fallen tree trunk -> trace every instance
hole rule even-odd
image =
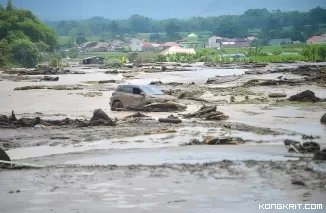
[[[177,124],[182,123],[182,120],[178,119],[163,118],[159,118],[158,121],[162,123],[170,123]]]

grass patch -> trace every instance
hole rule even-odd
[[[303,56],[298,54],[296,55],[277,55],[259,56],[252,56],[249,60],[250,62],[257,63],[284,63],[300,61],[307,61],[307,59]]]

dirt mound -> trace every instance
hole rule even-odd
[[[287,100],[291,101],[308,102],[317,102],[322,101],[322,99],[315,96],[315,93],[309,90],[305,90],[307,91],[304,91],[295,95],[292,96]]]
[[[324,149],[321,151],[316,152],[313,159],[316,160],[321,160],[326,161],[326,149]]]
[[[326,113],[321,117],[320,122],[322,123],[326,123]]]
[[[93,113],[93,115],[91,119],[88,124],[88,125],[93,126],[114,126],[116,125],[115,121],[114,121],[101,109],[95,109]]]
[[[10,157],[9,157],[5,151],[1,148],[0,149],[0,160],[7,161],[11,161]]]
[[[186,118],[201,118],[207,120],[226,120],[230,117],[219,111],[217,111],[217,107],[215,106],[204,106],[196,112],[185,115],[183,116]]]

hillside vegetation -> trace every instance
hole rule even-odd
[[[11,1],[9,0],[5,8],[0,5],[0,67],[16,66],[33,67],[39,62],[41,52],[50,52],[54,50],[58,39],[55,30],[42,23],[31,11],[27,10],[15,9]]]
[[[300,12],[296,11],[288,12],[283,12],[279,10],[269,11],[266,9],[252,9],[248,10],[241,15],[228,15],[209,17],[195,17],[188,19],[174,19],[156,20],[140,15],[132,15],[129,19],[121,20],[111,20],[100,17],[94,17],[90,19],[77,21],[75,20],[67,21],[67,20],[52,22],[46,22],[56,30],[59,36],[79,36],[96,38],[96,40],[104,40],[112,38],[118,35],[122,38],[126,36],[131,37],[135,36],[148,39],[152,41],[160,41],[177,40],[182,38],[190,32],[198,32],[199,36],[206,37],[214,34],[219,36],[232,38],[235,37],[246,37],[252,35],[259,37],[263,40],[282,38],[292,38],[292,40],[303,41],[312,36],[321,34],[325,32],[326,16],[326,9],[318,7],[306,12]]]

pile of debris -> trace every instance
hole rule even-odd
[[[43,81],[58,81],[59,79],[58,75],[57,77],[45,76],[39,80],[42,82]]]
[[[229,76],[217,76],[213,78],[209,78],[206,82],[206,84],[218,84],[230,82],[235,81],[241,78],[243,76],[239,75],[233,75]]]
[[[29,86],[17,87],[13,90],[15,91],[24,90],[36,90],[41,89],[58,90],[81,90],[83,89],[81,85],[52,85],[54,86],[48,85],[33,85]]]
[[[128,116],[127,116],[122,119],[118,122],[119,124],[126,123],[138,123],[142,120],[154,120],[154,119],[150,117],[139,112],[136,113]]]
[[[183,145],[237,145],[245,143],[245,142],[242,138],[232,137],[221,137],[207,136],[202,140],[194,139],[189,142],[190,143],[186,143]]]
[[[288,151],[290,152],[303,153],[301,154],[308,153],[315,153],[321,150],[320,146],[318,143],[314,142],[304,142],[301,146],[301,143],[297,141],[287,139],[283,141],[286,147],[288,147]]]
[[[226,115],[223,112],[217,111],[217,107],[215,106],[203,106],[196,112],[185,115],[183,116],[186,118],[201,118],[207,120],[226,120],[230,117]]]
[[[177,124],[182,123],[182,120],[175,116],[171,114],[172,115],[170,115],[166,118],[160,118],[157,120],[161,123],[170,123]]]
[[[313,158],[313,160],[317,160],[326,161],[326,149],[323,149],[323,150],[316,152]]]
[[[188,107],[185,105],[180,103],[169,101],[161,103],[155,103],[149,104],[144,106],[142,110],[146,112],[166,112],[179,111],[183,111]]]
[[[315,93],[309,90],[305,90],[307,91],[304,91],[295,95],[291,96],[288,100],[290,101],[307,102],[317,102],[324,101],[320,98],[315,96]]]
[[[159,86],[163,85],[172,86],[179,86],[185,84],[181,82],[172,82],[164,83],[160,81],[154,81],[149,83],[151,84],[149,85],[154,85]]]
[[[306,83],[305,80],[301,79],[281,79],[277,80],[269,79],[259,79],[261,80],[255,79],[251,79],[253,80],[250,80],[244,84],[242,85],[245,87],[263,86],[273,86],[288,85],[292,86],[304,84]]]
[[[5,115],[0,115],[0,128],[11,128],[30,127],[34,127],[38,125],[45,126],[74,126],[78,127],[99,126],[114,126],[116,125],[116,121],[112,119],[101,109],[95,109],[92,117],[89,121],[85,120],[73,119],[67,118],[60,120],[49,120],[41,119],[40,117],[30,118],[23,118],[17,119],[15,114],[13,110],[12,113],[9,117]]]
[[[34,69],[14,69],[3,72],[5,74],[9,74],[28,75],[55,75],[72,74],[87,74],[84,72],[77,72],[79,71],[71,72],[73,71],[58,68],[54,68],[46,66],[39,66],[38,68]]]

